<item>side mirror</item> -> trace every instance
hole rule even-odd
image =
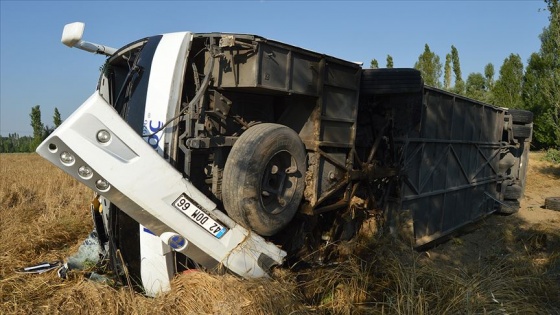
[[[73,47],[81,41],[84,32],[85,24],[81,22],[73,22],[75,23],[66,24],[64,27],[61,42],[65,45],[69,47]]]
[[[66,24],[64,27],[61,42],[65,45],[71,48],[73,47],[93,53],[99,54],[103,54],[107,56],[110,56],[115,53],[117,49],[110,47],[106,46],[85,41],[81,40],[84,32],[85,24],[82,22],[73,22],[75,23]]]

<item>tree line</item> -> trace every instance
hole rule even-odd
[[[8,137],[0,136],[0,153],[33,152],[43,140],[47,138],[62,122],[60,114],[56,106],[54,110],[53,121],[54,126],[46,125],[42,123],[40,105],[33,106],[30,114],[31,124],[33,131],[33,136],[20,136],[16,133],[12,133],[8,134]]]
[[[424,50],[413,67],[418,69],[422,74],[425,84],[439,88],[474,99],[500,106],[509,108],[531,110],[534,115],[533,145],[537,148],[560,148],[560,9],[557,0],[545,0],[547,10],[550,14],[549,19],[549,24],[540,35],[541,45],[540,50],[530,56],[525,68],[519,55],[512,53],[504,61],[499,71],[498,79],[494,80],[495,73],[494,64],[488,63],[484,69],[484,73],[470,73],[464,81],[462,76],[458,49],[452,45],[443,65],[438,55],[431,51],[429,45],[425,44]],[[386,68],[393,68],[393,58],[388,54]],[[380,63],[374,58],[370,64],[370,68],[378,68]]]
[[[557,0],[544,0],[549,14],[549,24],[540,35],[541,45],[540,50],[531,55],[525,68],[519,55],[512,53],[505,59],[499,71],[498,79],[494,80],[495,73],[494,64],[488,63],[484,69],[484,73],[470,73],[465,82],[462,76],[458,50],[453,44],[450,48],[450,52],[446,54],[444,65],[436,53],[432,52],[428,44],[424,45],[424,50],[419,56],[414,68],[418,69],[422,74],[425,84],[443,89],[461,95],[499,106],[510,108],[530,110],[534,113],[533,145],[537,148],[560,148],[560,9]],[[32,137],[27,136],[21,137],[16,133],[4,137],[0,136],[0,153],[19,152],[33,152],[40,143],[57,127],[62,123],[58,109],[54,110],[53,122],[54,127],[42,124],[40,106],[36,105],[32,108],[30,116],[33,133]],[[386,68],[393,68],[393,59],[391,55],[387,55],[386,62]],[[371,59],[370,68],[379,68],[379,62],[375,59]]]

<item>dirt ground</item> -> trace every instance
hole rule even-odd
[[[550,197],[560,197],[560,165],[552,166],[547,162],[541,160],[543,153],[532,153],[533,157],[530,162],[530,167],[528,171],[527,187],[525,192],[525,196],[521,203],[521,210],[517,216],[525,222],[525,226],[536,225],[540,225],[554,229],[560,229],[560,212],[546,209],[543,208],[545,198]]]
[[[560,211],[544,209],[545,197],[560,197],[560,165],[551,163],[543,160],[544,153],[536,152],[531,152],[525,191],[519,212],[510,216],[494,215],[490,216],[466,229],[464,234],[460,234],[443,244],[425,252],[426,257],[432,261],[450,263],[457,265],[466,265],[476,261],[495,261],[507,256],[518,255],[523,252],[534,258],[534,263],[538,264],[560,254]]]
[[[91,191],[35,154],[0,154],[0,314],[215,314],[219,313],[242,314],[547,314],[560,314],[560,211],[543,209],[545,197],[560,197],[560,165],[541,160],[544,154],[531,152],[525,194],[519,213],[507,216],[490,215],[444,243],[423,252],[413,251],[410,246],[391,237],[371,238],[357,247],[364,255],[356,251],[338,264],[321,268],[317,267],[299,272],[283,267],[272,280],[251,281],[227,275],[213,275],[202,272],[178,275],[172,282],[173,291],[156,298],[148,298],[125,287],[116,288],[86,280],[86,272],[73,274],[63,282],[53,271],[38,275],[20,274],[13,271],[23,266],[61,259],[75,252],[92,227],[88,205],[91,198]]]

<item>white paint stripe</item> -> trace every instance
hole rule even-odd
[[[191,33],[173,33],[164,35],[160,41],[153,58],[147,93],[145,109],[144,126],[146,133],[152,133],[163,126],[166,121],[175,115],[175,111],[180,104],[181,93],[187,54],[191,37]],[[172,122],[165,130],[158,133],[150,139],[147,139],[157,152],[163,156],[165,140],[171,137],[173,128],[175,122]]]
[[[191,33],[172,33],[163,36],[155,52],[152,62],[146,100],[143,134],[151,134],[155,132],[165,124],[167,120],[174,116],[176,108],[180,105],[183,77],[191,37]],[[170,247],[162,242],[160,237],[144,231],[144,226],[140,225],[140,238],[141,272],[142,282],[147,294],[153,296],[162,291],[168,291],[170,287],[170,280],[175,272],[173,257]],[[172,138],[173,123],[153,136],[145,139],[157,152],[160,156],[164,156],[165,141]]]

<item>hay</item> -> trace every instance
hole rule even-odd
[[[301,314],[533,314],[560,313],[560,231],[538,227],[525,228],[513,217],[490,219],[471,235],[481,233],[492,238],[476,244],[467,236],[426,253],[417,253],[409,245],[390,237],[380,237],[376,228],[364,232],[355,241],[331,245],[340,258],[329,265],[318,266],[296,271],[286,267],[276,270],[271,279],[244,280],[231,275],[212,275],[198,270],[178,275],[172,281],[172,291],[153,298],[148,298],[125,287],[115,288],[86,280],[86,272],[72,272],[67,280],[60,280],[54,271],[37,275],[15,274],[16,268],[40,262],[61,259],[75,252],[92,227],[88,207],[91,197],[91,191],[34,154],[1,154],[0,159],[0,289],[0,314]]]

